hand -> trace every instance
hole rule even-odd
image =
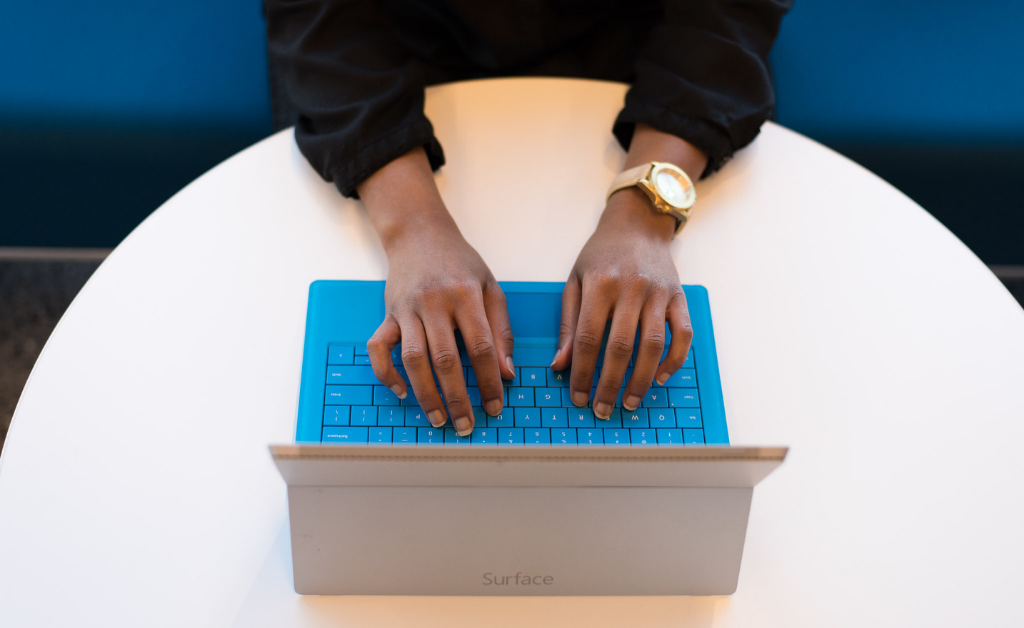
[[[596,230],[583,248],[567,281],[562,298],[562,319],[558,349],[551,368],[561,371],[571,364],[570,390],[576,406],[585,406],[590,397],[593,377],[607,321],[612,320],[602,370],[593,401],[594,414],[601,419],[609,419],[626,374],[638,327],[640,342],[632,375],[625,387],[622,404],[628,411],[637,408],[654,380],[662,384],[685,362],[692,336],[686,301],[669,249],[676,222],[672,216],[655,214],[646,196],[636,188],[628,188],[612,195]],[[664,329],[667,319],[672,338],[667,355],[661,360],[666,341]]]
[[[418,401],[431,424],[440,428],[450,416],[459,436],[471,434],[475,422],[454,333],[459,328],[479,384],[480,395],[486,412],[495,416],[503,410],[502,377],[510,379],[514,376],[511,358],[513,343],[505,296],[479,254],[465,240],[441,202],[423,151],[418,149],[384,167],[364,182],[358,190],[388,255],[389,269],[385,293],[385,319],[366,345],[376,377],[403,399],[407,393],[405,382],[392,363],[390,352],[401,341],[403,364]],[[435,372],[444,400],[435,384]]]

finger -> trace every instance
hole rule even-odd
[[[605,349],[603,365],[593,404],[594,414],[600,418],[608,418],[613,410],[620,389],[625,379],[626,373],[632,353],[642,304],[642,295],[633,293],[619,294],[615,306],[607,343]]]
[[[372,368],[377,379],[393,391],[400,399],[404,399],[407,395],[406,385],[400,374],[393,364],[391,352],[400,341],[401,337],[401,329],[393,316],[388,314],[367,343],[367,348]]]
[[[437,389],[433,375],[427,341],[422,321],[413,313],[401,323],[402,337],[402,360],[417,400],[432,426],[440,428],[447,420],[442,398]]]
[[[497,282],[493,282],[484,288],[483,299],[485,313],[497,354],[497,359],[502,379],[513,379],[515,375],[513,359],[514,336],[511,327],[505,295]]]
[[[640,315],[639,344],[631,378],[627,383],[623,398],[623,408],[632,411],[638,407],[647,393],[654,379],[665,345],[665,327],[667,300],[665,293],[661,293],[650,298],[644,305]]]
[[[580,314],[574,335],[572,354],[572,368],[570,382],[573,404],[583,407],[589,398],[595,368],[611,306],[609,294],[613,293],[612,287],[605,285],[598,286],[596,282],[585,282],[582,287],[582,301]],[[610,415],[606,414],[603,418],[607,419]]]
[[[581,307],[581,287],[574,273],[566,283],[562,295],[562,307],[558,346],[555,356],[550,367],[554,370],[559,371],[566,369],[571,364],[573,353],[573,345]]]
[[[458,348],[455,340],[454,325],[451,315],[439,309],[426,313],[423,320],[432,364],[445,399],[449,416],[457,433],[462,437],[472,433],[474,418],[466,387]]]
[[[483,305],[482,293],[477,293],[460,305],[455,312],[455,322],[460,331],[478,383],[480,396],[487,413],[492,416],[498,416],[503,408],[503,399],[504,393],[497,352]],[[450,411],[453,406],[449,403]]]
[[[689,351],[693,335],[691,323],[684,293],[680,290],[674,298],[670,301],[666,316],[671,337],[669,349],[657,372],[655,379],[660,385],[664,385],[668,378],[682,366]]]

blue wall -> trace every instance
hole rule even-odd
[[[892,136],[925,139],[1024,141],[1024,3],[1019,0],[988,0],[973,2],[942,0],[799,0],[785,20],[773,54],[779,122],[813,136],[837,137]]]
[[[15,1],[0,0],[0,118],[114,121],[137,124],[185,124],[251,126],[269,129],[270,119],[266,69],[265,32],[261,0],[95,0],[88,2],[64,0]]]

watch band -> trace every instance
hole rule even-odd
[[[648,162],[648,163],[626,170],[619,174],[613,181],[606,196],[606,201],[616,192],[622,189],[636,185],[641,181],[647,178],[654,166],[654,162]]]

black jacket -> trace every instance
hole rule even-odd
[[[709,155],[707,175],[719,168],[735,151],[752,141],[764,121],[773,115],[774,101],[767,56],[790,0],[460,0],[267,0],[268,44],[272,64],[279,69],[290,104],[299,114],[296,131],[298,146],[317,171],[347,196],[373,172],[416,146],[424,146],[433,169],[444,164],[443,152],[423,111],[424,86],[463,79],[511,76],[564,76],[618,81],[632,84],[612,131],[627,150],[637,122],[686,139]]]

